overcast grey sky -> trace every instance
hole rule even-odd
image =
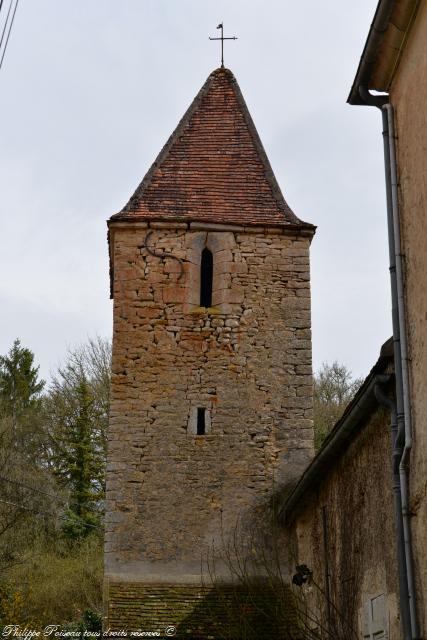
[[[380,114],[376,109],[346,106],[347,97],[375,9],[376,0],[300,0],[125,0],[21,0],[0,78],[0,353],[6,352],[16,336],[34,351],[45,377],[63,359],[66,349],[96,334],[111,336],[112,306],[109,300],[106,231],[105,220],[125,204],[208,75],[220,62],[218,44],[207,39],[223,19],[226,35],[238,35],[238,41],[226,43],[225,64],[235,73],[286,200],[300,218],[319,226],[312,245],[313,354],[315,369],[324,361],[340,360],[357,375],[365,375],[376,360],[381,344],[391,332]]]

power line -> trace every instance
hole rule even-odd
[[[0,62],[0,69],[1,69],[3,61],[6,51],[15,16],[19,1],[20,0],[16,0],[16,1],[10,24],[9,29],[4,47],[2,56]],[[11,4],[9,8],[8,16],[9,16],[10,10],[11,5],[12,7],[12,0],[11,0]],[[2,41],[4,36],[4,35],[4,31],[2,35]],[[7,21],[6,19],[5,27],[6,27]],[[0,46],[1,48],[1,44],[0,42]]]
[[[7,505],[16,507],[21,510],[25,510],[33,513],[39,515],[54,515],[47,512],[33,509],[22,505],[19,505],[13,502],[0,499],[0,502]]]
[[[5,22],[3,28],[2,35],[0,39],[0,51],[2,46],[4,37],[9,19],[9,17],[13,3],[13,0],[10,0],[9,8],[7,13]]]
[[[13,502],[0,499],[0,503],[1,503],[18,508],[18,509],[28,511],[36,515],[42,515],[54,517],[58,517],[60,519],[66,520],[69,518],[65,515],[59,516],[51,512],[38,510],[32,508],[17,504]],[[98,529],[103,528],[99,525],[96,525],[88,523],[82,519],[77,516],[74,516],[75,519],[79,521],[83,525],[87,527]]]
[[[51,498],[51,499],[59,501],[66,505],[66,503],[64,500],[58,497],[41,490],[34,488],[28,486],[18,481],[12,480],[3,476],[0,476],[0,480],[19,486],[31,491],[36,492]],[[39,511],[8,501],[0,499],[0,502],[16,507],[20,509],[26,510],[39,515],[45,515],[56,516],[53,513],[45,511]],[[98,525],[94,525],[86,522],[82,519],[74,515],[74,517],[84,525],[89,527],[96,528],[102,528]],[[67,519],[69,518],[65,515],[61,516],[57,516],[61,519]]]
[[[30,491],[39,493],[46,496],[58,501],[65,503],[66,501],[63,499],[57,496],[55,496],[39,489],[33,488],[35,487],[30,487],[27,485],[18,481],[10,479],[0,475],[0,480],[6,482],[19,486],[20,486]]]

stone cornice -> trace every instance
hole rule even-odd
[[[182,220],[154,221],[137,221],[115,220],[109,219],[107,223],[110,230],[122,228],[131,229],[145,229],[149,228],[154,229],[185,229],[189,231],[193,230],[234,232],[245,233],[257,233],[270,234],[299,235],[311,237],[315,234],[316,226],[309,224],[302,224],[254,225],[246,226],[208,222],[182,222]]]

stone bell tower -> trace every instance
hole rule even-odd
[[[108,220],[111,269],[111,289],[114,300],[113,362],[107,481],[105,588],[106,627],[151,630],[178,624],[200,601],[200,568],[202,556],[232,530],[238,517],[266,500],[278,486],[300,474],[313,453],[309,249],[315,227],[298,219],[285,202],[234,76],[228,69],[220,68],[212,72],[127,205]]]

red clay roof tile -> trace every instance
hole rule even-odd
[[[111,220],[177,220],[252,225],[294,225],[315,229],[298,219],[289,207],[283,197],[237,83],[231,71],[222,67],[212,72],[152,166],[128,203],[121,212],[112,216]]]

